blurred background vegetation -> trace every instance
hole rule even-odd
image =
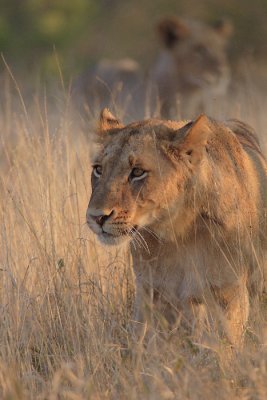
[[[49,78],[58,73],[57,56],[60,61],[64,76],[68,79],[75,76],[98,60],[105,57],[114,59],[122,57],[134,57],[145,69],[152,61],[158,47],[158,40],[153,26],[162,15],[169,15],[186,16],[200,19],[207,22],[212,22],[221,17],[228,17],[234,25],[234,33],[229,50],[230,58],[233,64],[248,56],[264,63],[267,59],[267,26],[266,22],[267,14],[267,0],[261,0],[157,0],[0,0],[1,7],[0,20],[0,50],[8,64],[15,73],[22,73],[31,77],[39,76]],[[0,69],[5,69],[3,61]]]

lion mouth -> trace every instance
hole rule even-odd
[[[102,226],[102,231],[100,233],[107,237],[113,237],[118,238],[122,236],[131,236],[135,234],[138,230],[139,229],[138,225],[135,225],[130,228],[126,228],[126,229],[120,231],[119,234],[114,233],[106,232]]]
[[[116,245],[120,245],[124,242],[126,242],[129,237],[130,239],[130,236],[125,234],[124,235],[122,234],[119,235],[108,233],[104,231],[102,231],[102,232],[98,234],[98,238],[101,243],[107,245],[112,245],[110,246]]]
[[[120,231],[119,234],[107,232],[102,228],[101,232],[98,233],[98,237],[101,242],[105,244],[113,245],[117,245],[123,242],[128,239],[132,239],[134,236],[138,231],[138,227],[139,226],[135,225],[133,227]]]
[[[102,229],[103,230],[99,233],[105,236],[106,237],[116,237],[118,236],[111,233],[109,233],[105,231]]]

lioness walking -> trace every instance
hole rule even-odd
[[[203,325],[221,331],[231,344],[238,346],[242,344],[244,328],[249,314],[249,296],[261,291],[263,279],[263,265],[266,254],[266,234],[265,211],[267,200],[267,175],[266,162],[261,152],[258,141],[251,128],[242,122],[235,120],[219,122],[202,115],[190,122],[180,122],[151,119],[132,123],[125,126],[105,108],[101,114],[97,133],[101,139],[101,148],[94,161],[92,175],[92,193],[87,212],[87,223],[102,243],[109,245],[118,245],[128,240],[130,244],[136,281],[136,321],[145,321],[148,302],[152,299],[153,308],[172,325],[180,317],[193,331]]]

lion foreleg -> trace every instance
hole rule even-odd
[[[249,297],[245,279],[242,279],[238,284],[229,288],[219,289],[216,296],[219,303],[221,307],[222,313],[222,318],[220,318],[223,333],[229,341],[234,347],[238,348],[242,347],[244,336],[244,330],[248,319],[249,313]]]

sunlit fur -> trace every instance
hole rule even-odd
[[[233,344],[237,346],[242,344],[243,330],[249,314],[249,295],[254,295],[262,290],[263,270],[266,242],[265,210],[267,193],[266,164],[259,148],[258,142],[251,128],[237,120],[218,122],[202,115],[192,122],[181,122],[157,120],[152,119],[123,126],[107,109],[102,111],[98,133],[101,143],[99,152],[95,158],[95,163],[102,165],[102,175],[98,179],[92,174],[92,193],[87,212],[87,222],[103,243],[118,244],[126,240],[131,240],[131,249],[136,280],[136,319],[141,322],[148,318],[146,305],[152,297],[152,305],[171,325],[182,316],[185,324],[203,336],[203,327],[217,329]],[[145,179],[132,183],[129,178],[134,166],[148,172]],[[100,215],[109,216],[101,228],[92,218]]]

